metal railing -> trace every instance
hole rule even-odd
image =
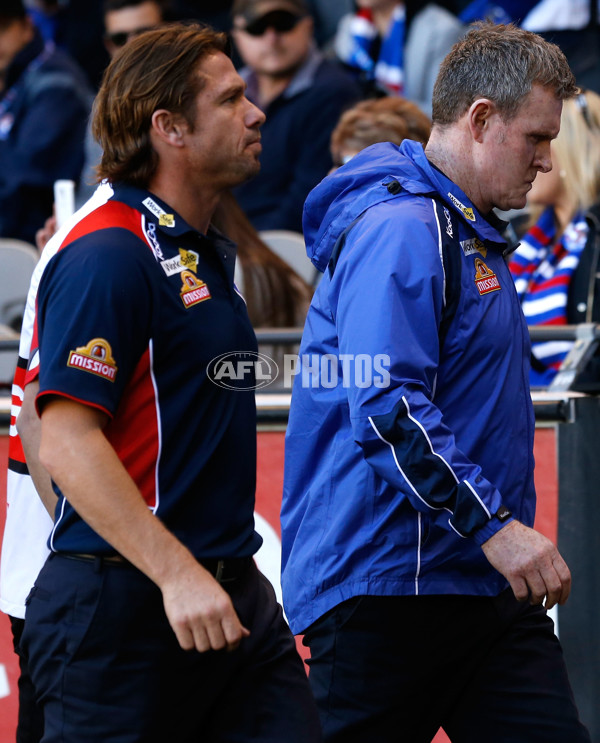
[[[532,342],[536,342],[560,340],[568,340],[573,341],[583,338],[591,337],[600,340],[600,325],[590,324],[582,324],[578,325],[542,326],[533,326],[529,328]],[[302,328],[261,328],[255,331],[259,343],[280,344],[295,344],[300,342],[302,335]]]
[[[537,342],[555,340],[576,340],[582,337],[592,337],[600,340],[600,325],[587,324],[579,325],[543,326],[533,326],[529,328],[532,342]],[[301,340],[303,328],[299,327],[290,327],[286,328],[260,328],[256,330],[256,336],[259,343],[277,345],[297,344]],[[19,338],[13,339],[0,339],[0,351],[14,351],[19,349]]]

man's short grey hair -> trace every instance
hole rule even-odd
[[[432,119],[434,124],[445,125],[455,123],[478,98],[488,98],[496,104],[503,118],[509,121],[515,114],[535,83],[552,89],[558,99],[563,100],[575,96],[578,91],[573,74],[562,51],[556,45],[546,41],[538,35],[510,24],[505,25],[482,22],[474,25],[464,38],[455,44],[441,64],[433,93]]]

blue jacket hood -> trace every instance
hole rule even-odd
[[[328,176],[309,193],[304,207],[303,228],[308,256],[319,271],[323,272],[327,266],[335,243],[346,227],[368,208],[395,197],[399,189],[388,186],[395,181],[407,192],[417,195],[431,195],[442,199],[449,208],[467,217],[480,237],[498,243],[504,242],[497,230],[479,214],[464,192],[428,161],[421,144],[410,140],[406,140],[399,146],[388,142],[375,144],[361,151],[346,164]],[[390,169],[390,162],[394,162],[394,167]]]

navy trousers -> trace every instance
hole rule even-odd
[[[320,713],[326,743],[429,743],[442,726],[453,743],[590,743],[590,736],[578,717],[559,642],[544,608],[518,603],[509,589],[496,597],[438,596],[382,597],[361,596],[344,602],[315,622],[305,633],[304,642],[311,649],[310,678]]]
[[[138,570],[127,564],[85,561],[52,555],[42,570],[28,600],[27,617],[22,640],[45,721],[43,743],[247,743],[313,743],[321,740],[318,716],[304,668],[271,586],[250,559],[245,575],[223,585],[230,595],[241,621],[252,632],[235,651],[186,652],[180,648],[165,615],[160,589]]]

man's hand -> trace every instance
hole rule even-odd
[[[554,544],[541,534],[517,521],[511,521],[481,546],[487,559],[509,582],[517,600],[523,601],[529,598],[531,604],[541,604],[545,600],[545,608],[550,609],[556,604],[564,604],[569,596],[571,585],[571,577],[569,569]]]
[[[185,650],[196,650],[201,653],[210,650],[220,650],[225,648],[229,651],[236,649],[243,638],[249,636],[250,632],[240,622],[229,596],[206,569],[197,563],[192,571],[188,570],[166,584],[161,586],[166,614],[181,647]]]

